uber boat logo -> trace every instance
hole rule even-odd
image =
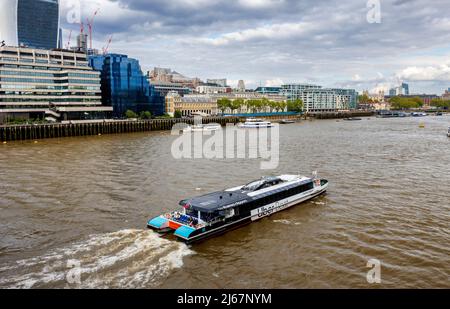
[[[244,159],[261,160],[260,167],[263,170],[269,170],[276,169],[279,164],[279,141],[280,137],[278,124],[274,124],[272,128],[266,128],[244,129],[229,123],[224,130],[218,125],[219,129],[212,131],[207,129],[187,130],[188,125],[184,123],[178,123],[173,126],[171,135],[175,136],[179,136],[172,144],[171,151],[173,158],[177,160],[186,159]],[[196,123],[201,122],[201,120],[196,119]],[[197,125],[201,129],[201,125]]]
[[[370,259],[367,263],[367,267],[372,269],[367,273],[366,279],[367,277],[367,282],[370,284],[380,284],[381,282],[381,262],[377,259]]]
[[[254,210],[251,212],[252,220],[253,221],[255,221],[264,217],[270,216],[272,214],[280,211],[284,209],[288,204],[288,200],[287,200],[283,202],[278,202],[274,204],[269,206],[265,206]]]

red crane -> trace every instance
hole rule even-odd
[[[87,24],[89,29],[90,45],[90,49],[94,48],[93,47],[92,41],[93,23],[96,15],[98,14],[99,10],[98,8],[94,13],[91,19],[87,18]]]
[[[107,54],[109,48],[112,41],[113,35],[111,35],[108,41],[107,40],[107,44],[106,47],[103,47],[103,53],[104,55]]]

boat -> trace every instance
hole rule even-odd
[[[450,137],[450,126],[448,129],[447,136]]]
[[[294,122],[296,121],[287,119],[283,119],[278,123],[283,124],[291,124],[296,123]]]
[[[275,177],[264,177],[245,185],[185,200],[180,202],[181,209],[158,216],[148,221],[147,227],[163,234],[172,233],[180,240],[190,244],[214,236],[221,234],[248,224],[312,199],[323,194],[327,191],[329,184],[327,180],[320,179],[315,176],[311,178],[298,175],[283,175]]]
[[[183,133],[205,132],[212,132],[217,131],[221,129],[221,126],[218,124],[208,124],[204,125],[200,124],[200,125],[189,126],[183,130]]]
[[[249,118],[243,123],[239,124],[239,127],[242,128],[269,128],[273,127],[273,124],[271,122],[262,120],[261,119]]]
[[[362,118],[356,118],[353,117],[349,118],[345,118],[344,121],[362,121]]]
[[[398,111],[383,111],[379,113],[377,117],[380,118],[404,118],[409,116],[410,115],[404,112]]]

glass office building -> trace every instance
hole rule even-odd
[[[93,69],[101,72],[101,85],[103,105],[112,106],[116,117],[123,117],[127,110],[131,110],[137,113],[144,111],[149,111],[154,115],[160,115],[164,114],[165,108],[165,98],[158,93],[149,83],[142,71],[138,60],[119,54],[109,54],[105,55],[97,55],[88,57],[90,65]]]
[[[281,90],[281,87],[257,87],[255,91],[256,93],[265,94],[273,94],[277,95],[280,94]]]
[[[0,41],[5,41],[6,46],[19,46],[40,49],[52,49],[57,48],[60,34],[59,27],[59,0],[0,0]]]
[[[100,88],[100,74],[89,67],[86,54],[81,52],[70,51],[34,49],[4,46],[0,48],[0,123],[21,119],[44,119],[51,121],[87,120],[108,118],[112,111],[112,107],[102,106]]]

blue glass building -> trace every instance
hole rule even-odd
[[[60,34],[59,27],[59,0],[0,0],[0,41],[5,41],[6,45],[11,46],[22,46],[40,49],[52,49],[57,48]]]
[[[101,79],[102,99],[103,105],[112,106],[115,117],[122,117],[128,109],[138,113],[145,111],[149,111],[154,115],[163,115],[165,108],[165,98],[158,93],[149,83],[142,71],[138,60],[119,54],[109,54],[105,55],[100,55],[90,56],[89,61],[90,65],[93,69],[101,72]]]
[[[255,91],[256,93],[265,94],[273,94],[277,95],[280,94],[282,88],[280,87],[258,87]]]

